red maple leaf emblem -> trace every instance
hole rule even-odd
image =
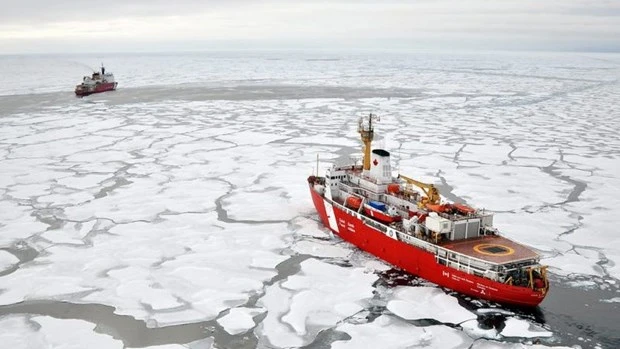
[[[377,159],[374,159],[373,163],[376,167],[378,164],[378,163]]]

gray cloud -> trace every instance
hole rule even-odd
[[[410,5],[429,15],[450,13],[459,14],[465,17],[473,13],[490,15],[507,16],[531,13],[578,15],[582,17],[611,16],[620,16],[620,1],[555,0],[535,1],[494,1],[474,0],[470,1],[440,0],[387,0],[382,1],[366,0],[337,0],[333,1],[315,0],[271,0],[116,0],[94,1],[58,0],[3,0],[0,15],[0,23],[9,24],[64,21],[141,16],[179,16],[204,12],[212,12],[224,8],[231,8],[240,11],[248,4],[267,3],[276,7],[294,4],[339,4],[354,9],[360,5],[374,4],[379,8],[383,5],[395,4]]]
[[[90,20],[100,20],[108,18],[143,16],[184,15],[212,10],[224,7],[242,6],[247,1],[205,0],[116,0],[94,1],[59,0],[4,0],[0,14],[0,23],[11,24],[35,24],[39,22],[61,22],[71,20],[85,21]]]

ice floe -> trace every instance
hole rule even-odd
[[[500,333],[502,336],[507,337],[532,338],[543,337],[548,337],[552,336],[552,332],[542,328],[528,321],[514,317],[510,317],[505,320],[505,326]]]
[[[44,316],[25,317],[20,315],[0,318],[0,339],[3,347],[15,349],[46,348],[79,349],[83,348],[106,349],[120,349],[124,348],[123,342],[114,338],[109,335],[98,333],[94,331],[96,324],[81,320],[67,319],[60,319]]]
[[[558,346],[554,345],[550,346],[539,344],[510,343],[504,343],[495,341],[485,340],[476,340],[470,348],[473,349],[574,349],[577,347]]]
[[[233,306],[245,303],[251,294],[262,288],[262,283],[276,275],[275,266],[285,258],[271,251],[285,247],[281,237],[288,232],[284,224],[244,225],[226,224],[218,221],[215,212],[208,214],[170,215],[158,225],[142,222],[120,225],[111,228],[108,233],[99,233],[90,237],[93,246],[86,248],[70,244],[47,247],[46,254],[38,259],[41,263],[22,268],[17,272],[0,278],[0,288],[6,289],[0,296],[0,304],[9,304],[28,298],[33,299],[51,297],[71,300],[75,302],[93,302],[115,306],[118,314],[125,314],[146,320],[154,320],[154,324],[160,326],[192,319],[208,320],[216,317],[220,312]],[[186,304],[191,304],[191,312],[186,308]]]
[[[263,312],[265,310],[259,309],[245,308],[242,307],[238,308],[234,308],[230,309],[229,313],[226,315],[217,319],[217,321],[229,334],[234,335],[247,331],[255,326],[255,321],[254,323],[253,317]]]
[[[12,267],[18,263],[19,259],[11,253],[8,252],[3,250],[0,250],[0,273]]]
[[[9,246],[16,241],[29,238],[45,231],[48,226],[41,222],[31,215],[31,210],[28,206],[22,205],[9,201],[0,201],[0,219],[2,223],[0,226],[0,246]]]
[[[258,331],[267,338],[272,345],[280,347],[302,346],[312,341],[320,330],[329,328],[346,318],[364,309],[365,302],[372,297],[372,284],[378,277],[362,268],[346,268],[329,264],[313,259],[308,259],[300,264],[301,272],[280,283],[268,287],[264,296],[259,300],[259,304],[267,310],[267,316],[259,326]]]
[[[387,304],[387,309],[396,315],[407,320],[432,319],[445,323],[458,324],[462,322],[476,318],[475,314],[460,306],[456,298],[447,294],[441,289],[434,287],[411,287],[401,286],[395,288],[392,296]]]
[[[396,318],[385,315],[381,315],[372,322],[364,324],[353,324],[345,323],[336,327],[336,330],[344,332],[351,336],[351,339],[347,341],[337,341],[332,344],[332,349],[363,348],[381,348],[390,349],[421,347],[442,349],[457,348],[468,348],[474,341],[459,331],[443,325],[422,327],[418,327],[410,325]]]

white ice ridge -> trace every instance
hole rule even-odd
[[[58,319],[46,316],[40,316],[28,317],[20,315],[13,315],[0,318],[0,341],[2,348],[21,349],[46,348],[71,349],[81,349],[85,348],[94,349],[120,349],[124,348],[123,342],[114,338],[110,335],[94,332],[95,324],[81,320],[67,319]],[[181,349],[181,346],[175,348],[171,347],[165,349]]]
[[[267,316],[258,328],[259,333],[265,336],[272,345],[278,347],[295,347],[302,346],[312,341],[321,330],[329,328],[346,318],[362,310],[368,299],[372,297],[373,288],[372,284],[378,277],[371,272],[367,272],[364,268],[347,268],[329,264],[313,259],[308,259],[301,263],[301,273],[289,277],[286,281],[268,287],[264,296],[259,300],[259,304],[267,310]]]

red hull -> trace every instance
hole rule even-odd
[[[82,97],[82,96],[86,96],[91,94],[105,92],[115,90],[117,85],[117,81],[112,83],[102,83],[97,85],[92,89],[76,89],[75,92],[76,95]]]
[[[467,295],[492,301],[520,306],[535,307],[544,299],[545,294],[528,288],[509,285],[466,273],[437,263],[433,254],[403,242],[394,239],[366,225],[359,219],[340,208],[338,204],[333,203],[333,210],[334,218],[328,217],[325,199],[310,186],[310,190],[314,205],[321,219],[322,223],[343,239],[389,263],[399,268],[439,285]]]

